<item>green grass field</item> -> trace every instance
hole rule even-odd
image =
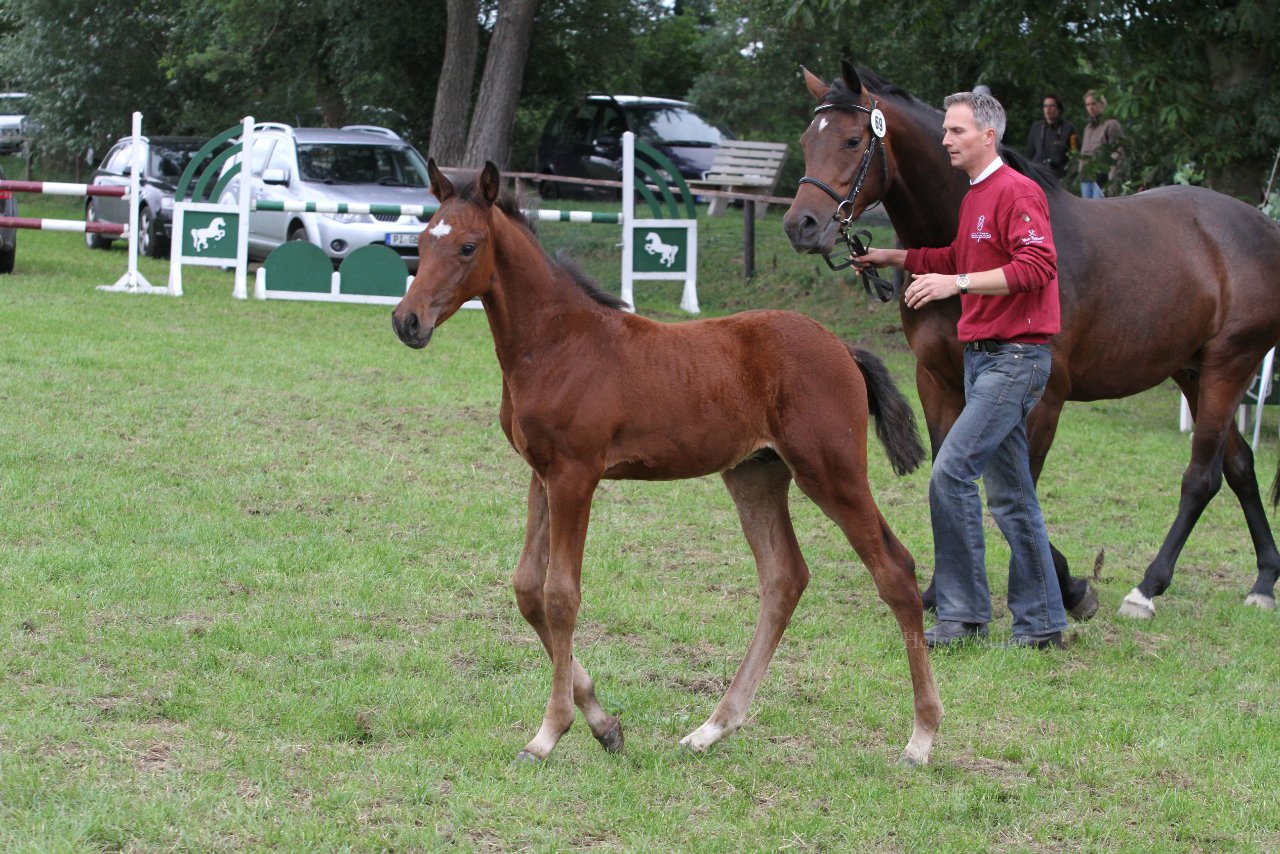
[[[982,646],[933,657],[947,716],[929,766],[908,771],[892,764],[911,733],[911,692],[897,625],[837,530],[797,492],[792,506],[813,579],[741,732],[702,756],[681,751],[676,742],[708,716],[745,651],[757,610],[753,565],[731,504],[717,478],[662,484],[603,483],[595,499],[577,647],[607,709],[621,712],[628,745],[619,756],[602,752],[581,720],[540,767],[510,764],[540,722],[551,670],[515,606],[508,581],[521,545],[527,470],[497,428],[500,378],[482,313],[461,312],[419,353],[395,340],[387,308],[232,300],[229,273],[191,270],[183,299],[98,293],[124,271],[125,251],[89,252],[78,235],[22,232],[16,272],[0,282],[0,850],[33,852],[128,851],[1268,851],[1280,849],[1277,616],[1241,606],[1256,570],[1237,503],[1225,491],[1204,514],[1152,623],[1117,618],[1118,602],[1140,577],[1172,519],[1189,440],[1177,431],[1177,394],[1169,385],[1129,400],[1069,405],[1040,488],[1053,539],[1083,573],[1103,550],[1098,618],[1074,629],[1069,651],[1046,654]],[[789,251],[774,209],[760,225],[756,280],[741,282],[741,217],[704,222],[700,296],[706,312],[775,305],[806,311],[878,352],[914,400],[896,306],[869,306],[859,285]],[[878,503],[927,576],[932,570],[926,471],[895,479],[877,445],[871,467]],[[618,287],[614,228],[544,224],[547,245],[568,246],[609,290]],[[641,311],[676,320],[679,286],[638,286]],[[76,215],[76,201],[23,200],[24,215]],[[1258,467],[1268,484],[1278,462],[1273,412]],[[990,526],[992,589],[1003,590],[1006,550]],[[168,264],[145,261],[150,281],[165,282]],[[1001,598],[997,642],[1009,631]]]

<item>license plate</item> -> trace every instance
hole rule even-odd
[[[417,247],[419,234],[415,233],[388,233],[386,236],[386,245],[393,247]]]

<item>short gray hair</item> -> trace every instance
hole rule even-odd
[[[984,130],[988,128],[994,129],[997,135],[997,143],[1002,140],[1006,127],[1007,120],[1004,109],[997,99],[990,94],[975,92],[960,92],[947,96],[944,100],[944,109],[948,109],[955,104],[968,104],[972,110],[979,129]]]

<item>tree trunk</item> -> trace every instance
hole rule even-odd
[[[506,168],[511,148],[516,106],[522,83],[538,0],[501,0],[493,38],[488,48],[484,73],[468,137],[464,165],[478,167],[491,160],[501,168]]]
[[[447,29],[445,54],[438,83],[432,121],[428,152],[442,167],[463,165],[467,141],[467,118],[470,110],[478,49],[479,24],[478,19],[479,0],[447,0]]]

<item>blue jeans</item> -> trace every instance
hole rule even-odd
[[[1105,197],[1100,185],[1095,182],[1082,182],[1080,186],[1081,192],[1081,197],[1087,199],[1100,199]]]
[[[1051,352],[1047,345],[999,344],[995,353],[964,350],[966,404],[935,458],[930,483],[930,507],[935,547],[935,584],[938,619],[987,624],[993,618],[986,572],[982,504],[976,479],[983,477],[990,511],[1011,549],[1007,598],[1015,635],[1043,635],[1067,628],[1066,614],[1053,565],[1046,529],[1030,472],[1026,418],[1044,393],[1051,366]]]

